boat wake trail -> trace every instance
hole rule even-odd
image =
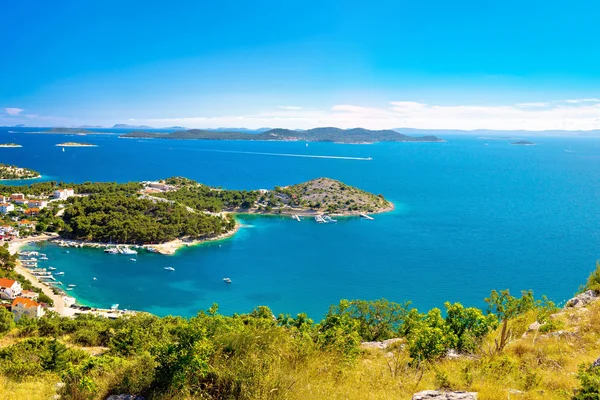
[[[323,155],[313,155],[299,154],[277,153],[257,152],[243,151],[223,150],[219,150],[203,149],[199,151],[203,151],[240,154],[263,155],[271,156],[290,157],[312,158],[329,159],[351,160],[364,161],[372,161],[371,157],[364,158],[364,157],[333,156]]]

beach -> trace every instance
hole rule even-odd
[[[47,285],[43,283],[32,274],[29,269],[25,268],[20,260],[17,260],[15,271],[26,278],[33,286],[42,290],[42,292],[53,300],[54,305],[47,310],[53,311],[64,317],[73,317],[79,313],[88,313],[113,318],[122,316],[125,312],[116,310],[102,309],[91,309],[86,311],[82,311],[76,308],[70,306],[76,303],[76,298],[62,294],[57,294]],[[59,237],[56,233],[18,239],[11,241],[8,248],[11,253],[18,253],[25,245],[41,242],[53,240]],[[133,310],[127,313],[135,313]]]

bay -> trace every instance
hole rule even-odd
[[[491,289],[532,290],[558,301],[569,298],[593,268],[599,252],[600,138],[530,138],[537,146],[510,146],[508,140],[485,141],[473,136],[446,136],[447,143],[382,143],[370,145],[349,145],[326,143],[260,142],[183,141],[119,139],[117,135],[64,136],[8,133],[30,129],[0,128],[1,141],[20,143],[22,148],[0,148],[0,162],[36,169],[46,178],[71,182],[151,180],[180,175],[211,185],[234,189],[256,189],[288,185],[324,175],[384,196],[397,204],[394,212],[374,216],[374,222],[345,217],[336,224],[325,225],[276,217],[238,216],[244,227],[231,239],[183,249],[172,257],[141,253],[135,263],[128,256],[108,255],[93,249],[65,249],[50,245],[43,245],[52,265],[65,272],[62,282],[78,285],[70,292],[82,303],[104,307],[118,302],[122,308],[145,310],[160,315],[192,315],[216,302],[223,313],[247,312],[257,305],[267,305],[277,313],[305,312],[317,319],[342,298],[410,300],[420,309],[443,306],[444,301],[456,301],[480,307]],[[84,141],[99,145],[93,148],[61,148],[54,145],[66,141]],[[289,155],[373,158],[369,160],[299,157]],[[232,285],[223,284],[224,276],[232,278]],[[164,271],[164,266],[174,266],[175,272]]]

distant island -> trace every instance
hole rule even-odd
[[[439,137],[430,135],[417,137],[405,135],[393,130],[370,130],[361,128],[345,129],[326,127],[300,131],[285,129],[271,129],[261,133],[254,134],[233,131],[229,132],[194,129],[169,133],[147,132],[133,132],[119,135],[123,138],[143,138],[181,140],[248,140],[271,141],[295,141],[318,142],[355,143],[398,142],[444,142]]]
[[[519,141],[510,143],[512,145],[519,145],[528,146],[535,145],[535,143],[527,141]]]
[[[0,148],[18,148],[22,147],[22,145],[14,143],[6,143],[4,144],[0,144]]]
[[[97,145],[88,143],[68,142],[64,142],[66,143],[60,143],[55,145],[55,146],[60,147],[97,147]]]
[[[0,180],[13,180],[34,179],[42,177],[40,173],[31,169],[25,168],[4,164],[0,164]]]
[[[136,125],[120,124],[117,124],[113,125],[112,129],[154,129],[153,127],[145,125]]]

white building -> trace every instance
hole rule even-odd
[[[14,211],[15,207],[13,204],[7,203],[1,203],[0,206],[0,213],[5,214],[6,214],[11,211]]]
[[[47,201],[43,200],[29,200],[27,204],[28,206],[28,208],[37,208],[41,209],[46,208],[48,204]],[[1,212],[1,208],[0,210]]]
[[[10,279],[4,278],[0,278],[0,298],[6,300],[12,300],[19,296],[22,292],[22,288],[19,282]]]
[[[16,322],[24,315],[30,318],[34,319],[39,318],[45,314],[41,305],[35,301],[28,298],[18,297],[12,301],[11,310]]]
[[[2,195],[0,195],[0,203],[8,203],[10,200],[10,198]]]
[[[53,197],[56,199],[65,200],[70,197],[74,196],[74,189],[70,188],[66,188],[68,189],[56,190],[53,193]]]

